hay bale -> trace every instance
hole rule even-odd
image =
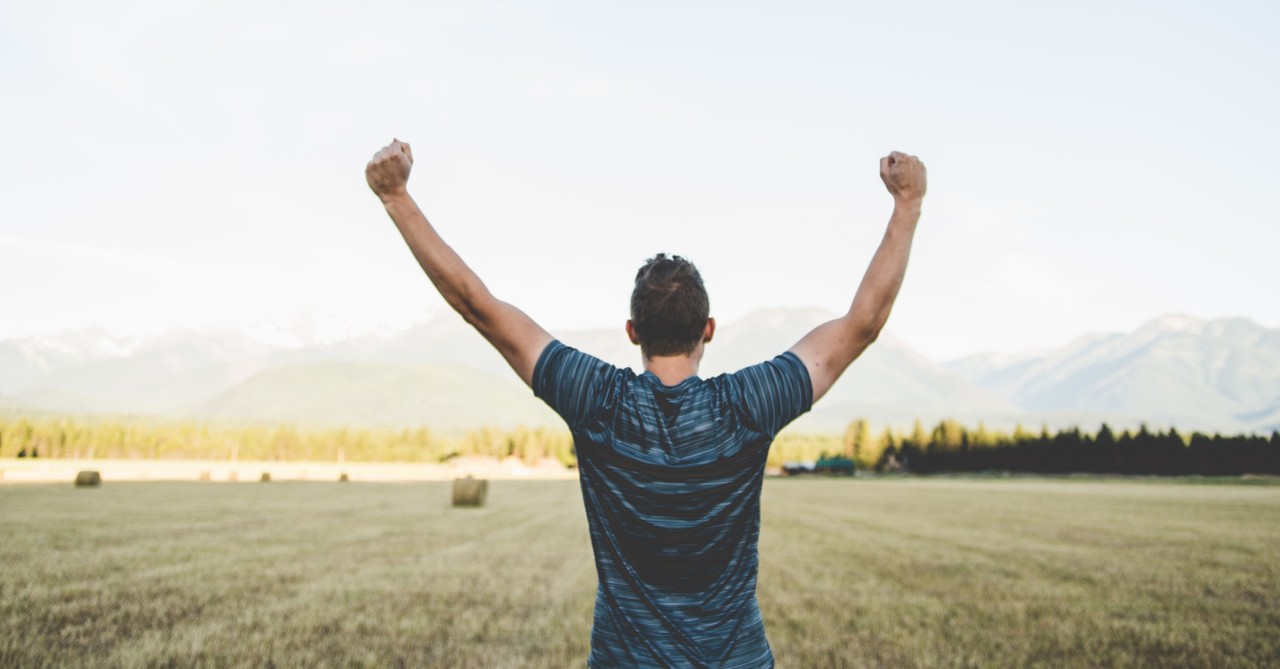
[[[198,477],[198,481],[207,482],[212,480],[212,476],[210,471],[201,471]]]
[[[101,476],[99,471],[92,470],[79,471],[75,479],[75,487],[96,487],[101,485],[102,481]]]
[[[263,472],[260,478],[260,482],[271,482],[271,474],[268,472]]]
[[[348,482],[349,478],[347,473],[341,473],[339,477],[339,482]]]
[[[452,502],[454,507],[465,506],[478,507],[483,505],[487,496],[488,481],[484,479],[476,479],[468,475],[465,479],[454,479]]]

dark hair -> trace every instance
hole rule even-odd
[[[701,277],[694,264],[679,256],[660,253],[646,261],[637,273],[631,300],[631,321],[645,357],[683,355],[691,353],[701,341],[709,316],[709,299]]]

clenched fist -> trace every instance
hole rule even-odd
[[[908,203],[918,203],[926,193],[926,170],[924,164],[915,156],[895,151],[880,160],[880,175],[887,188],[897,202]]]
[[[369,186],[380,199],[385,201],[389,198],[406,192],[406,186],[413,162],[410,146],[394,138],[392,143],[378,151],[366,166],[366,178]]]

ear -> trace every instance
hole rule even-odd
[[[633,321],[629,318],[626,322],[625,329],[631,343],[635,345],[640,345],[639,339],[634,327]]]
[[[703,343],[708,343],[712,341],[716,327],[715,318],[709,318],[704,330],[703,337]]]

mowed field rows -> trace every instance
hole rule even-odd
[[[484,509],[451,509],[448,483],[108,483],[98,489],[74,489],[69,485],[0,485],[0,666],[269,666],[584,667],[596,580],[577,482],[493,482]],[[765,485],[759,597],[779,667],[942,666],[1280,666],[1280,486],[1195,484],[1189,482],[943,479],[771,479]]]

